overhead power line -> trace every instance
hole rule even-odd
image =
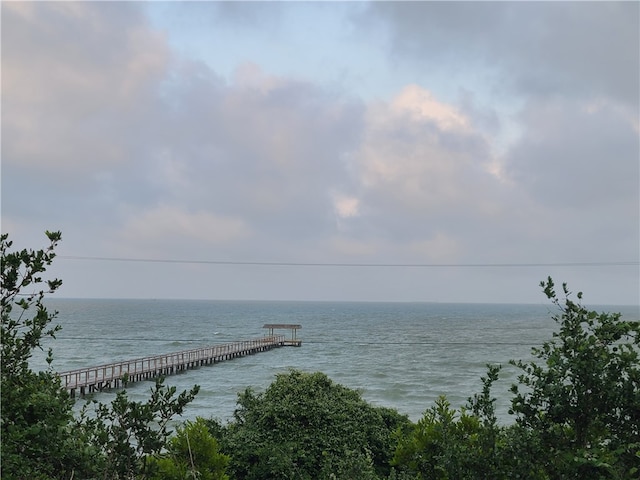
[[[348,340],[313,340],[305,339],[304,344],[342,344],[363,346],[414,345],[442,346],[463,345],[476,346],[480,345],[485,346],[501,345],[522,346],[534,346],[534,342],[508,341],[478,341],[474,340],[473,342],[457,341],[389,341],[385,340],[383,344],[378,341]],[[109,337],[109,342],[132,342],[149,342],[168,343],[168,338],[145,338],[123,337]],[[56,336],[56,340],[70,340],[101,341],[105,339],[102,337],[70,336],[66,337],[60,336]],[[177,339],[171,338],[170,342],[191,343],[202,343],[202,339]]]
[[[274,266],[297,267],[333,267],[368,268],[372,267],[385,268],[517,268],[560,267],[594,267],[617,266],[640,266],[640,261],[613,261],[591,262],[550,262],[544,263],[538,262],[516,263],[352,263],[330,262],[278,262],[254,261],[195,260],[177,259],[111,257],[91,256],[58,255],[58,259],[86,261],[121,262],[152,263],[188,264],[222,265],[243,266]]]

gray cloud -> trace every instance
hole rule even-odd
[[[284,10],[283,6],[274,2],[248,1],[244,2],[186,2],[178,5],[170,2],[163,6],[166,15],[170,16],[173,21],[192,28],[197,24],[205,28],[210,28],[214,25],[226,26],[231,25],[248,29],[263,28],[267,25],[276,30],[283,18]]]
[[[42,74],[47,62],[34,60],[25,65],[20,54],[3,58],[4,73],[32,79],[29,88],[43,91],[43,98],[34,99],[22,93],[23,83],[10,84],[6,92],[11,101],[5,112],[4,132],[20,131],[3,143],[5,171],[16,176],[31,175],[31,185],[50,195],[52,201],[44,206],[39,199],[20,198],[19,192],[8,187],[14,212],[41,211],[41,217],[67,225],[80,213],[84,216],[93,211],[113,232],[125,228],[118,240],[111,242],[112,248],[125,243],[130,254],[134,245],[145,252],[154,233],[135,227],[135,216],[141,217],[167,237],[167,224],[157,222],[162,211],[171,216],[182,212],[187,218],[183,224],[176,218],[171,238],[177,242],[190,221],[219,220],[221,229],[246,223],[245,237],[252,232],[259,234],[258,245],[290,245],[290,253],[301,240],[313,238],[334,221],[328,187],[348,182],[342,155],[356,145],[362,120],[360,101],[342,98],[309,83],[270,76],[251,64],[239,69],[233,83],[227,84],[206,66],[192,62],[171,60],[161,39],[145,29],[141,17],[111,18],[109,7],[85,4],[78,10],[59,11],[47,4],[27,12],[18,11],[4,17],[17,28],[4,33],[6,41],[14,44],[14,52],[37,50],[39,56],[66,72],[65,77]],[[53,12],[59,16],[93,18],[93,23],[81,22],[85,31],[59,29],[49,42],[36,37],[21,39],[19,34],[44,22]],[[74,45],[76,58],[70,60],[67,47],[76,36],[89,38],[85,44]],[[105,62],[95,65],[95,59],[104,57],[92,48],[103,43],[108,49]],[[200,255],[208,255],[206,247],[219,243],[199,237]],[[103,38],[107,23],[121,34],[117,39]],[[256,255],[256,243],[251,243],[237,256]],[[26,107],[28,118],[38,120],[27,125],[17,123]],[[147,40],[141,44],[124,41],[137,36]],[[34,176],[34,167],[47,175],[40,180]],[[78,84],[68,84],[66,77],[80,79]],[[219,236],[235,242],[235,236]],[[22,144],[18,137],[31,139]],[[162,205],[178,206],[164,210]],[[210,211],[211,217],[200,215]]]
[[[169,54],[160,36],[146,28],[141,14],[131,5],[50,2],[42,5],[29,3],[7,5],[3,10],[3,73],[3,128],[12,141],[3,145],[6,163],[32,164],[53,171],[90,170],[97,166],[124,162],[129,154],[111,139],[127,135],[153,93],[153,81],[166,70]]]
[[[402,57],[410,56],[410,62],[421,62],[436,69],[469,64],[494,75],[496,94],[514,92],[529,96],[605,96],[613,98],[637,110],[639,101],[640,7],[636,2],[371,2],[367,12],[356,20],[369,29],[373,25],[386,28],[392,40],[389,54]]]
[[[239,63],[234,75],[228,79],[203,63],[172,51],[164,34],[154,31],[135,3],[4,3],[2,25],[3,164],[2,169],[3,230],[27,239],[46,228],[64,231],[63,254],[76,255],[269,261],[397,263],[518,263],[638,259],[638,165],[637,80],[628,64],[634,48],[618,50],[637,35],[626,5],[583,7],[488,3],[372,2],[365,17],[357,17],[363,35],[377,35],[386,24],[393,41],[389,49],[419,71],[427,65],[451,68],[469,60],[474,68],[491,70],[521,103],[513,119],[475,100],[471,81],[459,105],[444,102],[428,85],[407,84],[388,98],[375,101],[313,81],[270,73],[259,61]],[[157,267],[143,267],[122,285],[113,279],[129,275],[114,264],[100,270],[110,278],[95,283],[117,295],[211,295],[212,288],[229,298],[380,298],[388,291],[396,299],[439,299],[478,300],[492,291],[509,290],[511,281],[526,282],[533,295],[540,275],[520,272],[501,279],[497,272],[321,271],[245,268],[214,278],[206,266],[172,267],[162,282],[136,286],[162,276]],[[196,7],[221,22],[260,26],[250,18],[203,4]],[[70,289],[87,294],[77,265],[68,267]],[[496,145],[496,138],[513,122],[517,128],[508,145]],[[633,271],[616,298],[635,298]],[[284,4],[271,13],[270,28],[280,20]],[[606,56],[606,69],[593,64]]]
[[[484,73],[496,100],[510,105],[517,112],[513,118],[492,119],[492,111],[477,106],[465,110],[491,134],[515,125],[518,134],[510,134],[509,146],[504,153],[493,152],[505,183],[493,185],[496,194],[504,203],[496,222],[487,214],[459,237],[468,238],[473,230],[474,245],[484,252],[508,258],[526,253],[530,258],[598,258],[637,257],[638,231],[638,160],[640,153],[638,142],[638,114],[640,87],[640,20],[638,4],[625,2],[373,2],[362,16],[354,19],[363,29],[382,28],[391,40],[388,52],[392,64],[415,64],[427,69],[455,71],[461,68]],[[465,82],[464,77],[459,88],[473,90],[474,77]]]
[[[626,205],[638,205],[639,151],[637,126],[628,112],[606,103],[588,105],[557,100],[552,102],[540,102],[529,106],[523,114],[523,128],[526,133],[507,155],[508,170],[513,179],[535,197],[537,202],[551,206],[559,206],[577,209],[592,209],[598,206],[616,208]]]

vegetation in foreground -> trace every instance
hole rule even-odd
[[[146,402],[132,402],[123,389],[109,405],[92,401],[79,416],[73,416],[72,401],[53,372],[32,372],[27,362],[44,337],[55,335],[59,328],[51,324],[58,312],[48,312],[42,300],[62,285],[60,280],[43,280],[42,276],[55,257],[54,250],[62,235],[48,232],[49,246],[41,251],[10,251],[12,244],[5,233],[1,238],[2,267],[1,382],[1,476],[6,479],[321,479],[630,479],[640,477],[640,321],[624,321],[619,314],[588,311],[563,285],[560,297],[551,278],[541,283],[542,290],[559,311],[554,317],[559,327],[550,340],[534,350],[536,362],[511,362],[522,371],[512,390],[511,412],[516,420],[510,427],[497,424],[491,388],[499,376],[500,366],[488,366],[487,375],[479,380],[483,388],[460,410],[453,409],[443,396],[415,424],[395,410],[368,405],[358,392],[334,383],[325,374],[294,371],[281,375],[261,394],[249,389],[238,395],[238,406],[233,420],[224,425],[211,418],[182,423],[173,433],[168,428],[169,421],[184,410],[198,392],[198,387],[179,393],[159,379]]]

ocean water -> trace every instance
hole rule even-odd
[[[44,345],[53,349],[53,370],[61,371],[264,336],[264,323],[294,323],[303,325],[297,336],[303,341],[301,348],[285,347],[192,370],[167,377],[166,382],[181,391],[198,384],[201,388],[194,402],[187,407],[182,419],[193,419],[197,416],[217,418],[224,422],[232,417],[238,393],[249,387],[262,392],[281,373],[294,369],[310,372],[321,371],[338,383],[360,391],[370,404],[394,408],[416,422],[440,395],[445,395],[454,407],[464,406],[470,396],[481,390],[481,379],[488,363],[503,365],[501,377],[494,389],[500,421],[505,424],[514,421],[507,413],[510,401],[509,386],[516,381],[518,370],[507,362],[512,359],[532,360],[531,349],[550,338],[556,326],[551,316],[558,311],[551,305],[445,304],[435,303],[266,302],[224,301],[77,299],[48,299],[48,308],[59,312],[55,322],[63,327],[55,340],[48,340]],[[130,385],[127,390],[133,400],[147,399],[153,380]],[[638,320],[638,306],[590,307],[599,311],[621,312],[624,318]],[[46,369],[45,354],[37,351],[32,360],[33,369]],[[107,403],[115,396],[115,392],[100,392],[90,397]]]

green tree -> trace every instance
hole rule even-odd
[[[551,478],[637,478],[640,459],[640,321],[623,321],[619,313],[598,313],[587,309],[581,304],[582,294],[577,294],[578,303],[572,300],[567,285],[563,284],[564,302],[558,297],[553,280],[549,277],[546,282],[540,282],[545,294],[559,310],[553,317],[560,327],[552,339],[533,351],[538,360],[527,363],[520,361],[512,363],[520,368],[519,384],[512,387],[513,397],[511,410],[516,416],[517,423],[527,437],[535,437],[541,454],[537,460]]]
[[[119,391],[110,405],[94,401],[87,404],[75,422],[76,434],[93,454],[93,471],[103,478],[143,478],[153,470],[151,458],[159,454],[166,448],[171,432],[167,426],[173,417],[182,413],[185,407],[193,400],[199,389],[196,384],[189,392],[185,391],[176,396],[176,387],[163,386],[164,378],[156,378],[155,387],[151,389],[151,395],[146,402],[129,401],[126,390]],[[92,403],[95,408],[89,413],[89,407]]]
[[[477,418],[463,410],[459,413],[451,408],[445,397],[439,397],[434,406],[427,410],[408,435],[404,436],[399,443],[394,458],[394,464],[409,472],[418,479],[453,479],[476,478],[480,477],[469,476],[469,472],[475,472],[474,466],[479,458],[478,451],[478,433],[481,428],[481,424]]]
[[[195,422],[188,421],[181,427],[177,427],[176,435],[171,438],[167,447],[167,453],[158,459],[154,459],[155,467],[155,474],[153,478],[160,480],[180,480],[191,477],[203,480],[228,480],[226,469],[230,461],[230,457],[219,452],[219,446],[217,441],[210,432],[204,419],[198,417]]]
[[[564,303],[557,297],[553,280],[540,283],[546,295],[560,311],[553,317],[560,327],[551,339],[532,351],[537,359],[531,362],[512,361],[522,372],[513,388],[511,412],[516,415],[516,424],[505,427],[497,425],[491,389],[492,384],[498,377],[499,368],[490,366],[487,377],[483,378],[483,392],[470,398],[466,410],[454,411],[442,397],[408,433],[400,438],[394,461],[400,470],[422,478],[462,479],[499,478],[552,479],[627,479],[638,478],[640,461],[640,321],[623,321],[620,314],[589,311],[579,303],[583,294],[577,293],[578,302],[573,301],[567,286],[563,285]]]
[[[393,462],[401,472],[411,474],[412,478],[425,479],[451,479],[464,480],[515,478],[509,475],[501,458],[504,449],[504,429],[498,426],[495,411],[495,399],[491,395],[492,384],[498,379],[499,366],[489,365],[487,376],[482,378],[483,387],[482,392],[469,398],[467,407],[459,410],[452,409],[444,396],[440,397],[433,407],[425,411],[424,415],[410,431],[399,439]]]
[[[81,449],[77,449],[68,425],[73,417],[71,400],[53,372],[34,372],[29,367],[29,361],[35,348],[41,348],[43,337],[54,337],[60,326],[50,326],[58,312],[48,312],[43,302],[45,294],[53,294],[63,283],[58,279],[44,280],[42,276],[55,257],[55,248],[61,239],[61,232],[46,232],[49,242],[48,248],[36,251],[24,249],[19,251],[11,251],[12,243],[6,233],[0,237],[0,248],[2,257],[1,314],[0,338],[1,346],[0,372],[1,418],[0,423],[2,440],[0,461],[2,478],[51,478],[57,475],[70,476],[73,471],[82,470],[83,461]],[[50,364],[52,356],[49,350],[48,360]]]
[[[390,409],[374,407],[365,402],[358,392],[334,383],[323,373],[305,373],[294,370],[286,374],[280,374],[264,393],[255,393],[251,388],[240,394],[234,421],[222,428],[214,422],[210,430],[220,432],[222,449],[232,456],[230,470],[236,479],[342,479],[355,478],[364,480],[385,477],[391,472],[390,462],[394,449],[392,433],[397,429],[409,424],[408,418]]]
[[[147,458],[164,450],[169,434],[168,423],[174,415],[180,414],[197,393],[198,387],[176,396],[176,387],[164,387],[160,378],[147,402],[130,402],[125,391],[120,391],[110,406],[98,403],[93,416],[84,414],[74,420],[73,403],[54,371],[35,372],[30,369],[29,360],[36,348],[42,348],[43,337],[54,337],[60,326],[50,326],[58,312],[49,313],[44,304],[45,295],[55,292],[61,285],[61,280],[43,280],[42,276],[55,257],[54,250],[61,238],[60,232],[46,232],[50,245],[42,250],[11,251],[12,243],[6,233],[0,236],[2,275],[1,295],[2,321],[0,326],[1,354],[0,365],[1,427],[0,462],[2,479],[11,479],[128,478],[144,475],[147,469]],[[52,354],[50,349],[47,361],[51,364]]]

